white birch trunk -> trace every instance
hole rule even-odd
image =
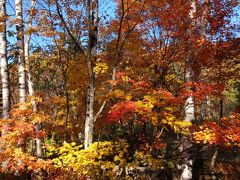
[[[7,119],[9,114],[8,113],[10,109],[10,97],[9,82],[8,67],[7,58],[7,54],[6,35],[6,20],[2,21],[1,20],[0,27],[1,25],[3,29],[0,33],[0,52],[1,70],[2,89],[2,117],[3,119]],[[0,0],[0,14],[1,18],[6,18],[6,1],[4,0]]]
[[[23,25],[22,6],[22,0],[15,0],[16,16],[16,24],[17,40],[18,58],[18,66],[19,84],[19,102],[21,103],[25,103],[26,99],[26,78],[25,67],[24,48],[24,29]],[[20,107],[23,108],[23,106]]]
[[[192,170],[193,160],[192,155],[187,151],[186,151],[189,147],[190,149],[192,145],[190,141],[187,137],[183,137],[182,142],[182,147],[181,151],[185,152],[183,154],[182,164],[180,165],[180,169],[182,169],[182,171],[179,179],[182,180],[189,180],[193,178]],[[194,114],[195,110],[194,105],[194,99],[192,95],[193,94],[190,94],[185,103],[185,108],[184,106],[185,112],[185,116],[184,121],[188,122],[192,122],[195,118]],[[191,68],[191,64],[189,61],[189,59],[187,59],[186,62],[187,66],[186,68],[186,72],[185,76],[186,82],[190,82],[193,81],[193,73]]]
[[[4,119],[8,119],[9,115],[10,105],[10,99],[9,80],[8,70],[7,55],[6,36],[6,20],[2,20],[0,23],[0,25],[2,29],[0,33],[0,51],[1,71],[2,91],[2,118]],[[1,18],[6,18],[6,0],[0,0],[0,14]],[[3,170],[7,170],[9,159],[8,159],[4,161],[0,165]],[[7,134],[7,132],[6,130],[8,125],[7,124],[4,124],[2,128],[2,132],[1,136],[3,136]],[[1,146],[0,147],[0,151],[1,153],[6,150],[5,147]],[[6,144],[5,140],[0,143],[4,144]]]
[[[97,57],[96,56],[97,52],[97,46],[96,48],[97,43],[98,25],[98,0],[93,0],[91,3],[91,0],[88,0],[88,5],[87,3],[88,9],[88,22],[89,40],[88,44],[87,63],[88,68],[89,84],[87,94],[86,115],[85,121],[84,144],[85,149],[89,147],[89,145],[91,145],[93,141],[94,125],[95,118],[94,117],[94,110],[95,90],[95,79],[93,70],[92,59]]]
[[[208,95],[206,95],[204,100],[203,101],[203,102],[201,106],[201,116],[203,120],[207,119],[211,119],[212,118],[210,108],[211,110],[211,101]]]
[[[85,128],[84,141],[84,145],[85,149],[89,147],[89,145],[91,145],[93,141],[94,125],[94,105],[95,89],[92,82],[90,82],[87,96],[87,104],[86,111]]]
[[[31,103],[33,108],[33,112],[37,112],[37,108],[36,103],[34,99],[34,93],[33,84],[31,76],[30,68],[29,57],[29,48],[31,36],[31,33],[29,33],[25,35],[25,39],[24,52],[26,64],[27,79],[28,89],[29,96],[31,96]],[[32,0],[31,3],[29,18],[28,17],[27,25],[28,29],[31,29],[32,27],[32,11],[35,7],[36,3],[36,0]]]
[[[25,39],[24,52],[26,64],[27,79],[28,89],[29,96],[31,97],[31,102],[34,114],[35,113],[37,113],[37,106],[36,102],[34,98],[34,91],[32,79],[30,68],[29,55],[29,48],[31,36],[31,33],[29,33],[25,35]],[[27,26],[29,30],[32,28],[32,22],[33,16],[32,12],[35,8],[37,0],[32,0],[31,3],[30,12],[29,17],[27,22]],[[42,139],[40,138],[36,138],[36,156],[39,158],[43,157],[42,144]],[[40,132],[41,126],[38,122],[35,126],[36,131],[38,134],[39,130]]]
[[[95,59],[97,57],[95,57],[97,54],[97,45],[98,29],[98,20],[99,22],[98,13],[98,0],[92,0],[92,5],[91,3],[92,11],[92,29],[91,27],[92,35],[92,39],[91,39],[93,47],[92,45],[91,49],[92,47],[92,54]]]
[[[182,162],[179,168],[182,170],[179,179],[182,180],[189,180],[193,178],[192,170],[193,160],[193,159],[187,149],[190,148],[191,148],[191,144],[190,140],[186,137],[183,137],[182,141],[182,145],[183,157]],[[195,118],[194,111],[195,111],[194,106],[194,99],[192,95],[193,94],[190,94],[185,103],[184,109],[185,111],[185,116],[184,121],[188,122],[192,122]],[[186,65],[185,70],[185,81],[188,82],[192,82],[194,79],[194,73],[192,67],[192,63],[193,63],[191,58],[190,55],[187,55],[187,57],[185,61]],[[191,0],[191,9],[189,13],[190,18],[192,22],[192,26],[194,26],[194,18],[196,11],[196,4],[195,0]]]
[[[194,99],[192,95],[193,94],[190,94],[185,103],[185,107],[184,108],[185,112],[185,116],[184,121],[188,122],[192,122],[195,118],[194,113],[195,109],[194,108]],[[189,59],[187,59],[186,62],[186,71],[185,78],[186,82],[190,82],[193,81],[193,71],[191,67],[191,63]]]

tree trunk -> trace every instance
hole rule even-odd
[[[201,106],[201,119],[203,120],[207,119],[211,119],[212,118],[211,113],[211,103],[210,99],[208,95],[206,95],[204,100],[203,101],[202,105]]]
[[[31,95],[31,102],[33,109],[34,112],[37,112],[37,106],[34,97],[34,92],[32,78],[30,70],[29,53],[29,48],[31,36],[31,33],[27,33],[25,36],[24,54],[25,55],[26,67],[27,76],[28,92],[30,97]],[[36,0],[32,0],[31,3],[30,12],[29,17],[27,23],[28,30],[31,30],[32,26],[32,20],[33,16],[32,12],[35,8],[36,4]]]
[[[88,43],[87,62],[88,72],[89,82],[87,94],[86,114],[85,123],[84,144],[85,149],[89,147],[90,143],[91,145],[93,141],[94,121],[95,119],[94,116],[94,110],[95,90],[95,76],[93,70],[92,60],[96,58],[97,50],[97,45],[98,25],[98,0],[89,0],[87,1],[88,15]]]
[[[66,116],[64,122],[64,141],[67,142],[67,137],[68,133],[67,132],[68,126],[68,122],[70,110],[70,103],[68,90],[67,83],[67,72],[63,72],[64,84],[64,92],[65,96],[66,110]]]
[[[188,137],[184,136],[182,139],[181,149],[180,150],[182,153],[182,157],[181,159],[182,161],[179,167],[178,167],[181,171],[179,178],[181,180],[189,180],[193,178],[192,172],[193,160],[191,149],[192,148],[192,144]],[[184,109],[185,111],[185,116],[184,121],[189,122],[191,122],[195,120],[195,114],[194,116],[195,110],[194,97],[190,94],[187,99],[185,103]],[[191,56],[191,54],[188,54],[185,61],[185,81],[188,82],[192,82],[194,79],[194,72],[192,68],[194,61]],[[192,22],[192,25],[194,25],[194,16],[196,12],[196,4],[195,0],[191,0],[191,9],[189,13],[189,16]],[[193,89],[190,90],[193,91]]]
[[[219,113],[219,118],[223,118],[224,115],[222,114],[224,114],[223,109],[224,103],[223,99],[220,99],[219,104],[220,108]]]
[[[0,26],[2,29],[0,32],[0,51],[1,71],[2,91],[2,118],[4,119],[8,119],[9,115],[10,105],[10,99],[9,80],[8,68],[7,57],[7,52],[6,33],[6,0],[0,0],[0,15],[2,19],[1,18]],[[9,159],[8,159],[0,163],[2,164],[0,165],[2,170],[7,170],[9,161]],[[2,128],[2,131],[1,136],[3,136],[7,134],[7,128],[8,124],[6,123],[5,123]],[[4,146],[2,146],[1,145],[0,149],[0,153],[1,153],[6,150]],[[1,141],[1,143],[3,145],[6,143],[6,140]]]
[[[32,108],[34,113],[37,113],[37,106],[36,102],[34,98],[34,91],[32,79],[30,68],[29,55],[29,48],[31,36],[31,33],[28,33],[25,37],[24,53],[25,57],[26,65],[27,76],[28,92],[31,99]],[[38,158],[42,158],[43,157],[42,144],[42,139],[37,137],[36,140],[36,155]],[[32,12],[35,8],[36,4],[36,0],[32,0],[31,3],[30,12],[29,17],[27,23],[28,29],[31,30],[32,26],[32,22],[33,16]],[[38,122],[35,126],[36,132],[37,133],[41,130],[41,126]]]
[[[184,120],[187,122],[191,122],[195,119],[194,112],[195,111],[194,106],[194,99],[192,95],[193,94],[190,94],[185,103],[184,109],[185,111],[185,116]],[[186,60],[186,64],[188,65],[185,65],[190,67],[186,67],[186,74],[185,76],[186,82],[190,82],[193,81],[193,72],[190,66],[191,66],[191,62],[188,60],[190,59]]]
[[[189,140],[187,136],[184,136],[182,139],[180,150],[182,153],[181,163],[179,167],[177,168],[181,169],[181,173],[179,177],[180,180],[188,180],[192,179],[192,170],[193,160],[191,151],[192,145],[191,141]],[[192,95],[190,94],[185,103],[185,107],[184,108],[185,112],[185,116],[184,121],[189,122],[195,121],[193,120],[195,119],[194,112],[194,99]],[[186,75],[185,73],[186,82],[191,82],[193,79],[193,72],[192,72],[190,60],[187,57],[186,64]]]
[[[3,29],[0,33],[0,51],[1,71],[2,89],[2,117],[3,119],[7,119],[9,115],[8,113],[10,109],[10,97],[9,82],[8,65],[7,60],[7,56],[6,29],[6,2],[5,0],[1,0],[0,3],[0,15],[2,19],[0,25]]]
[[[119,57],[119,46],[121,37],[122,29],[122,25],[125,12],[124,5],[124,4],[123,0],[121,0],[122,13],[120,17],[119,24],[118,32],[117,37],[117,41],[115,49],[115,56],[113,65],[112,74],[112,80],[115,81],[116,79],[116,73],[117,65]],[[107,100],[105,100],[102,104],[100,108],[96,114],[94,118],[94,122],[96,122],[97,119],[103,111],[107,103]],[[108,93],[112,92],[113,88],[112,84],[110,87],[110,89]],[[96,20],[98,18],[97,16]],[[123,46],[122,47],[123,49]]]
[[[85,149],[89,147],[89,145],[91,145],[93,141],[94,122],[94,105],[95,89],[94,87],[93,80],[91,80],[92,82],[89,82],[89,85],[87,95],[87,103],[86,112],[85,127],[84,144]]]
[[[23,24],[22,7],[22,0],[15,0],[16,14],[16,26],[17,40],[18,58],[18,66],[19,84],[19,102],[21,103],[25,103],[26,99],[26,78],[25,67],[24,48],[24,28]],[[24,108],[22,105],[21,108]]]

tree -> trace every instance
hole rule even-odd
[[[1,22],[0,27],[1,25],[0,40],[0,45],[1,43],[0,49],[1,67],[1,71],[2,89],[2,117],[3,119],[7,119],[10,108],[10,100],[9,79],[8,70],[7,55],[7,51],[6,32],[6,2],[7,1],[3,0],[1,1],[0,2],[0,6]]]
[[[16,24],[17,42],[17,46],[18,52],[17,50],[18,60],[18,66],[19,84],[19,102],[21,103],[25,103],[26,99],[26,79],[25,66],[24,47],[24,32],[23,19],[22,4],[22,0],[15,0],[16,14]]]
[[[184,152],[183,155],[182,164],[181,162],[180,168],[182,171],[179,177],[179,179],[184,180],[189,180],[193,178],[192,171],[193,159],[192,155],[189,150],[192,146],[190,140],[189,142],[188,137],[184,136],[182,140],[181,149],[182,152]],[[189,122],[193,122],[195,119],[195,105],[194,98],[192,94],[192,89],[191,89],[184,106],[184,112],[185,114],[184,121]],[[186,83],[193,82],[195,81],[194,76],[194,72],[193,68],[194,64],[194,57],[192,57],[192,53],[190,51],[188,55],[188,53],[186,54],[185,65],[185,79]],[[190,23],[190,27],[187,33],[189,33],[193,35],[192,31],[194,31],[196,22],[195,20],[197,5],[195,0],[190,0],[190,4],[191,8],[189,12]],[[188,43],[186,44],[191,44],[191,38]]]
[[[38,0],[32,0],[31,2],[31,6],[29,10],[29,16],[27,22],[27,31],[25,37],[24,52],[26,64],[27,76],[28,92],[30,97],[31,95],[31,102],[33,107],[33,111],[36,112],[37,110],[36,101],[35,103],[34,96],[34,91],[33,87],[32,76],[30,70],[29,53],[29,49],[31,37],[32,31],[32,21],[35,11],[36,11],[35,8],[37,1]]]
[[[94,0],[92,1],[88,0],[87,2],[88,24],[88,42],[87,57],[88,77],[89,75],[88,84],[87,99],[86,106],[86,110],[85,127],[84,132],[85,130],[84,137],[84,147],[87,148],[93,142],[94,126],[94,120],[95,120],[94,116],[95,86],[95,75],[93,69],[93,64],[96,60],[97,50],[97,45],[98,25],[98,20],[99,22],[98,15],[98,0]]]
[[[35,8],[37,1],[38,0],[32,0],[31,2],[31,6],[29,11],[29,15],[27,23],[28,28],[25,37],[24,52],[26,64],[27,79],[28,89],[28,93],[31,98],[31,102],[33,111],[35,113],[37,113],[37,106],[34,95],[35,94],[34,92],[32,78],[30,67],[29,49],[31,37],[32,25],[32,20],[35,12]],[[41,138],[37,137],[36,140],[36,156],[40,158],[42,158],[43,157],[42,142]],[[37,133],[39,132],[41,128],[41,125],[38,121],[35,126]]]

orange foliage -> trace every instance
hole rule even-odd
[[[35,138],[42,138],[46,136],[45,132],[42,130],[37,132],[34,124],[44,122],[46,118],[43,113],[39,112],[40,113],[33,113],[32,110],[26,108],[22,110],[15,107],[10,113],[10,119],[5,119],[0,120],[0,129],[2,130],[2,134],[0,138],[1,143],[0,146],[1,151],[0,152],[0,162],[4,164],[1,168],[1,172],[7,173],[15,173],[20,174],[23,172],[43,171],[50,172],[50,169],[54,170],[51,160],[45,160],[39,159],[33,156],[30,152],[26,151],[31,141],[35,140]]]
[[[202,125],[199,126],[199,129],[194,132],[193,133],[193,139],[197,142],[195,143],[211,144],[225,146],[227,147],[234,146],[240,147],[240,114],[234,113],[229,117],[221,118],[219,122],[208,121],[204,121]]]

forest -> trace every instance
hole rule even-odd
[[[0,132],[0,179],[7,180],[124,180],[197,180],[212,179],[235,180],[240,179],[240,22],[240,2],[236,0],[0,0],[0,61],[1,65]]]

